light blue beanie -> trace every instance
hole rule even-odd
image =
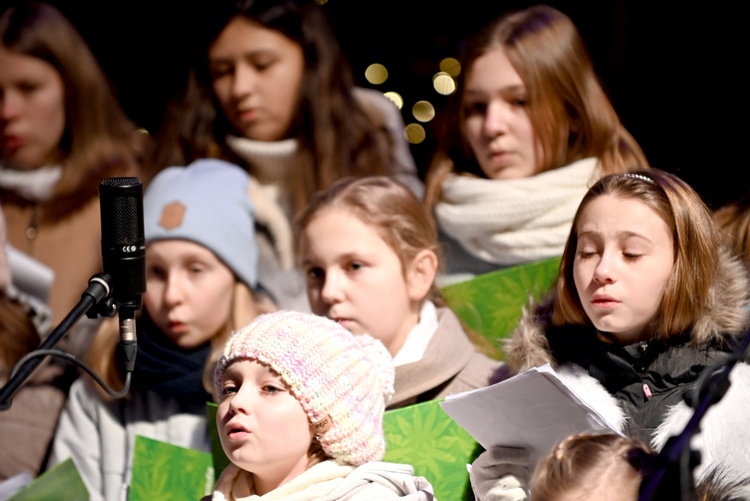
[[[258,250],[255,242],[253,208],[248,195],[249,178],[246,172],[236,165],[216,159],[202,159],[194,162],[186,167],[169,167],[159,172],[149,184],[144,193],[144,227],[146,244],[159,240],[170,239],[182,239],[194,242],[209,249],[233,271],[236,277],[253,289],[257,283]]]

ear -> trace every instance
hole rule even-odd
[[[417,302],[421,302],[428,294],[432,286],[437,272],[438,264],[438,259],[436,254],[432,250],[424,249],[417,254],[408,267],[406,271],[406,278],[407,290],[410,300]]]

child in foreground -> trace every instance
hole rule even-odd
[[[232,463],[221,474],[213,494],[203,500],[365,500],[404,499],[416,501],[434,499],[432,487],[424,478],[414,476],[412,466],[380,462],[386,450],[382,422],[385,405],[393,394],[394,371],[391,359],[383,345],[368,335],[353,335],[336,322],[308,313],[282,311],[262,315],[227,340],[216,369],[215,380],[218,398],[217,425],[223,450]]]

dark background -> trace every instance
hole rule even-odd
[[[652,165],[678,174],[691,183],[714,209],[745,194],[750,186],[745,174],[746,116],[746,30],[739,8],[718,2],[552,1],[547,3],[570,15],[584,38],[598,74],[626,128],[641,145]],[[459,55],[461,42],[496,15],[537,3],[525,1],[330,0],[323,6],[361,85],[368,86],[362,72],[373,61],[387,66],[390,77],[378,90],[399,92],[405,99],[403,114],[405,123],[415,122],[410,111],[414,102],[426,98],[440,110],[446,99],[433,91],[431,80],[441,58]],[[218,0],[189,2],[132,0],[128,2],[53,0],[83,33],[111,79],[130,118],[151,131],[159,124],[165,102],[181,85],[191,52],[197,48],[206,17]],[[434,148],[434,120],[426,126],[428,139],[411,149],[422,173]]]

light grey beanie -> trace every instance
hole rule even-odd
[[[146,244],[159,240],[170,239],[182,239],[194,242],[209,249],[233,271],[237,278],[253,289],[257,283],[258,250],[255,242],[253,209],[248,194],[249,177],[245,171],[236,165],[216,159],[201,159],[185,167],[169,167],[160,171],[148,185],[144,194],[144,227]]]

